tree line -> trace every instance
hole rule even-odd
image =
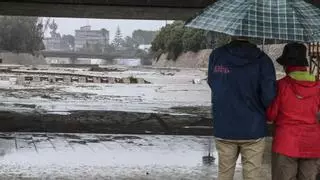
[[[184,27],[184,22],[180,21],[176,21],[171,24],[169,24],[162,28],[155,38],[152,43],[152,48],[151,48],[153,52],[159,55],[163,53],[168,53],[168,59],[176,59],[182,52],[189,51],[198,51],[198,50],[206,48],[205,31],[201,30],[193,29]]]
[[[183,21],[176,21],[171,24],[169,24],[162,28],[155,38],[152,43],[152,51],[155,57],[159,58],[162,53],[168,53],[167,59],[175,60],[181,53],[190,51],[195,52],[204,49],[213,49],[221,46],[227,43],[231,40],[231,36],[221,33],[205,31],[203,30],[185,27]],[[285,43],[286,41],[277,40],[273,40],[267,39],[264,44],[272,44]],[[252,43],[260,45],[263,43],[263,40],[258,38],[248,38]]]
[[[219,33],[207,32],[203,30],[188,28],[185,27],[183,21],[176,21],[171,24],[168,24],[159,31],[151,31],[137,30],[132,33],[132,37],[128,36],[123,39],[120,28],[118,27],[115,37],[111,44],[99,45],[100,44],[88,47],[84,47],[84,51],[103,52],[110,52],[118,50],[122,48],[129,50],[136,50],[140,44],[152,44],[152,51],[154,55],[158,56],[163,53],[168,53],[168,59],[176,59],[181,53],[189,51],[197,52],[202,49],[209,48],[216,48],[230,41],[230,36]],[[35,17],[5,16],[0,16],[0,49],[13,52],[23,52],[32,53],[36,51],[42,50],[45,48],[43,43],[44,33],[48,27],[50,21]],[[75,37],[71,35],[62,35],[62,45],[68,47],[75,47]],[[266,40],[266,44],[271,43],[284,43],[284,41]],[[250,40],[257,44],[262,44],[262,39],[252,39]],[[101,31],[106,34],[107,30],[103,29]]]
[[[47,25],[43,19],[35,17],[30,17],[8,16],[0,16],[0,49],[13,52],[23,52],[32,53],[36,51],[44,49],[43,39],[44,37],[44,31]]]

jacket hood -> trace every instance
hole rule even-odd
[[[300,99],[304,99],[316,96],[318,96],[320,92],[320,85],[318,81],[317,82],[315,76],[306,71],[293,71],[295,72],[290,72],[288,75],[290,84],[292,89],[296,95],[296,97]]]
[[[230,55],[234,57],[235,58],[232,58],[228,59],[229,64],[236,66],[242,66],[248,64],[254,63],[265,55],[265,53],[259,49],[256,45],[249,43],[251,42],[245,41],[235,40],[226,45],[226,50]]]

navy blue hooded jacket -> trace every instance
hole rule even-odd
[[[267,128],[265,111],[276,95],[276,78],[274,66],[271,59],[255,45],[251,44],[246,41],[234,41],[222,47],[216,49],[210,54],[208,73],[208,83],[212,91],[212,103],[214,132],[214,136],[218,138],[234,140],[241,140],[258,139],[267,136]]]

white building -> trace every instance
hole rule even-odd
[[[61,38],[59,37],[50,37],[48,38],[44,38],[43,43],[44,41],[45,48],[46,50],[51,51],[62,51],[61,46]]]
[[[44,38],[43,42],[47,51],[66,51],[71,50],[71,48],[67,48],[63,49],[64,47],[62,45],[62,39],[60,33],[57,33],[58,26],[55,22],[53,19],[53,21],[50,25],[49,23],[49,28],[51,29],[50,33],[51,37]]]
[[[87,45],[91,46],[93,45],[100,44],[104,46],[104,45],[109,44],[109,31],[106,30],[104,33],[103,30],[91,30],[91,26],[83,26],[85,27],[81,27],[80,30],[76,30],[75,33],[75,50],[78,51],[83,48]]]

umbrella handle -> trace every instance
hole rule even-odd
[[[265,44],[265,40],[266,40],[264,36],[262,46],[262,51],[264,51]]]

